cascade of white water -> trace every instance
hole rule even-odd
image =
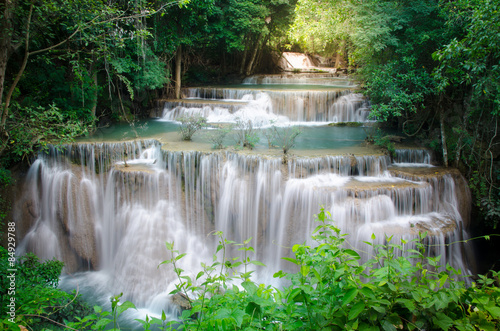
[[[339,77],[335,74],[329,73],[312,73],[298,74],[284,73],[286,74],[266,75],[256,75],[248,77],[243,80],[243,84],[254,85],[260,84],[264,85],[281,84],[292,84],[315,85],[319,85],[343,87],[353,87],[357,86],[351,80],[346,77]]]
[[[234,122],[238,119],[251,120],[254,126],[260,126],[278,122],[296,122],[300,123],[309,122],[323,123],[328,122],[367,122],[370,106],[364,95],[354,92],[355,86],[352,81],[344,77],[335,77],[330,73],[316,73],[312,74],[287,74],[267,76],[257,76],[245,78],[243,86],[239,85],[223,87],[207,87],[183,88],[184,100],[169,100],[165,102],[163,110],[162,119],[175,122],[179,117],[196,115],[206,117],[209,122]],[[310,89],[304,89],[303,84],[309,85]]]
[[[330,212],[335,223],[347,234],[350,245],[367,256],[371,250],[362,241],[369,241],[372,233],[376,235],[375,244],[385,242],[385,234],[394,236],[394,241],[417,238],[419,231],[428,231],[429,254],[441,256],[441,264],[449,263],[467,273],[466,250],[463,246],[446,244],[467,238],[462,214],[468,212],[460,209],[455,187],[456,176],[444,175],[438,178],[427,176],[410,176],[388,169],[389,158],[384,156],[329,156],[317,158],[293,158],[284,166],[280,158],[266,158],[233,153],[169,152],[161,151],[159,143],[82,144],[40,158],[31,167],[26,183],[27,191],[20,208],[30,206],[31,216],[19,212],[19,223],[29,222],[31,226],[18,252],[33,251],[46,259],[55,257],[65,261],[67,270],[91,270],[63,280],[63,287],[79,286],[105,302],[110,295],[123,292],[126,298],[157,313],[166,308],[175,316],[176,308],[169,303],[169,294],[177,279],[170,265],[157,267],[160,262],[169,258],[163,242],[175,242],[177,250],[189,253],[178,265],[192,275],[199,270],[200,263],[208,261],[217,241],[209,234],[216,230],[223,231],[228,239],[241,242],[251,237],[256,252],[249,257],[265,262],[269,267],[257,274],[268,281],[274,271],[293,267],[281,257],[290,256],[292,244],[306,242],[315,226],[312,215],[322,206]]]
[[[413,164],[427,165],[431,165],[432,161],[432,156],[430,151],[426,149],[418,149],[415,148],[411,149],[396,149],[394,161],[397,165],[402,166],[405,164]]]
[[[362,95],[348,90],[269,90],[222,88],[190,88],[184,90],[189,98],[193,98],[182,102],[165,102],[162,119],[167,120],[175,120],[180,117],[196,115],[206,117],[209,122],[235,122],[238,118],[249,119],[256,124],[262,123],[267,124],[272,121],[310,122],[367,122],[369,111],[369,103]],[[202,100],[211,100],[209,104]],[[222,101],[216,104],[217,99]]]
[[[307,176],[311,174],[327,172],[338,174],[342,176],[350,176],[354,175],[363,176],[381,176],[385,172],[390,161],[388,156],[364,155],[360,156],[348,155],[346,156],[327,156],[315,158],[309,158],[293,159],[288,162],[288,165],[290,177],[298,178]]]

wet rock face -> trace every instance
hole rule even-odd
[[[18,227],[18,234],[20,238],[31,238],[26,244],[27,251],[36,251],[42,259],[49,259],[55,257],[50,255],[56,253],[50,250],[38,249],[44,240],[52,240],[59,248],[55,256],[65,262],[65,271],[74,272],[80,268],[80,261],[87,261],[86,266],[98,264],[98,256],[96,252],[94,214],[95,207],[92,202],[93,192],[83,174],[81,166],[68,163],[62,172],[52,172],[40,165],[23,183],[23,193],[17,203],[16,216]]]
[[[178,307],[181,311],[191,309],[191,303],[188,297],[185,295],[181,293],[177,293],[171,297],[171,302],[174,306]]]
[[[456,199],[456,206],[462,219],[464,228],[468,228],[470,225],[471,201],[470,190],[465,179],[457,169],[452,168],[430,167],[409,167],[405,168],[391,168],[390,173],[394,176],[415,181],[422,181],[430,183],[434,188],[435,194],[440,196],[453,195],[453,199]]]

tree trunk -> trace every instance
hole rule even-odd
[[[448,167],[448,154],[446,141],[446,137],[444,123],[444,110],[442,106],[442,97],[441,95],[439,103],[440,115],[440,122],[441,138],[443,157],[443,162],[445,167]]]
[[[8,59],[9,59],[12,36],[13,32],[12,27],[12,14],[14,3],[12,0],[0,0],[0,15],[4,17],[1,19],[0,30],[0,105],[2,104],[3,100],[4,85]],[[4,112],[0,112],[1,115]],[[4,128],[0,128],[0,132],[1,130]]]
[[[181,77],[182,51],[182,45],[180,44],[177,49],[175,61],[175,98],[180,100],[181,96]]]
[[[246,65],[246,60],[248,52],[249,44],[248,38],[247,36],[245,43],[245,47],[241,64],[239,72],[240,76],[241,75],[244,73],[245,63]]]
[[[263,35],[261,34],[260,34],[255,45],[252,55],[247,65],[246,71],[245,72],[246,76],[249,76],[252,72],[252,68],[256,58],[257,54],[258,51],[260,47],[260,43],[262,39]]]
[[[30,34],[30,30],[31,20],[33,9],[34,4],[31,4],[28,18],[26,27],[25,48],[25,52],[22,64],[5,98],[4,107],[0,124],[0,136],[4,135],[8,135],[6,131],[6,120],[8,116],[8,112],[10,104],[11,99],[15,89],[26,67],[30,54],[29,50]]]
[[[335,68],[341,68],[341,56],[340,51],[339,49],[336,53],[335,66]]]
[[[98,85],[97,74],[97,70],[94,70],[92,77],[94,85],[94,92],[92,98],[92,105],[91,112],[93,116],[94,120],[96,116],[96,111],[98,99]]]

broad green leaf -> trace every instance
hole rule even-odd
[[[254,265],[266,267],[266,266],[265,264],[261,262],[256,260],[253,260],[249,262],[253,264],[254,264]]]
[[[345,253],[356,259],[360,259],[360,255],[355,251],[350,249],[345,249],[344,252]]]
[[[353,306],[349,312],[348,319],[348,320],[352,320],[358,317],[358,316],[365,308],[365,303],[363,302],[358,302]]]
[[[500,319],[500,307],[496,306],[489,305],[484,308],[491,314],[494,319]]]
[[[348,290],[344,296],[342,300],[342,301],[341,305],[344,306],[349,303],[356,297],[358,293],[358,289],[357,288],[353,288],[353,289]]]
[[[309,274],[310,268],[310,266],[308,266],[302,265],[300,269],[301,274],[304,278],[305,277]]]
[[[122,304],[118,306],[117,311],[118,316],[119,316],[125,311],[130,308],[136,309],[135,305],[131,302],[130,301],[126,301],[122,303]]]
[[[435,316],[432,319],[434,323],[434,324],[438,325],[441,329],[446,331],[447,330],[453,325],[453,320],[449,317],[446,315],[440,312],[437,312]]]
[[[295,264],[299,264],[299,263],[296,259],[285,257],[281,258],[283,259],[290,262]]]
[[[231,314],[230,316],[235,320],[238,327],[241,327],[241,325],[243,321],[243,319],[246,313],[243,310],[239,309],[235,309]]]

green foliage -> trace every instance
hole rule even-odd
[[[248,256],[255,251],[250,245],[251,237],[240,244],[226,239],[221,232],[214,232],[220,238],[212,264],[202,264],[203,270],[198,273],[194,279],[181,273],[184,271],[176,266],[176,262],[185,256],[174,249],[173,243],[165,243],[171,254],[172,259],[164,261],[160,264],[172,264],[180,280],[172,294],[183,293],[186,297],[190,297],[191,309],[183,311],[181,316],[182,328],[189,330],[194,329],[207,330],[217,328],[230,329],[259,328],[273,327],[274,323],[273,319],[277,303],[281,299],[271,286],[259,285],[250,280],[254,270],[250,270],[251,266],[264,266],[261,262],[253,260]],[[242,252],[240,257],[228,257],[230,249]]]
[[[497,226],[499,219],[498,214],[500,195],[500,170],[493,152],[498,130],[498,122],[500,118],[500,68],[498,64],[500,60],[500,29],[499,3],[495,1],[460,1],[444,5],[450,27],[457,31],[455,36],[448,43],[433,54],[433,59],[439,62],[433,74],[437,84],[438,91],[450,99],[462,100],[459,120],[451,123],[458,138],[455,157],[465,169],[477,205],[486,221],[493,227]]]
[[[425,108],[424,102],[426,97],[433,93],[433,86],[431,77],[424,68],[418,67],[417,60],[414,56],[403,57],[403,58],[391,61],[383,65],[376,66],[369,68],[365,68],[363,73],[366,79],[366,93],[375,104],[371,109],[370,117],[384,122],[392,119],[395,117],[401,117],[406,118],[410,114],[414,114],[420,109]]]
[[[280,149],[282,149],[284,155],[287,155],[289,150],[294,147],[296,138],[302,133],[301,129],[297,127],[293,126],[283,127],[278,127],[274,126],[273,129],[274,133],[273,137],[273,141],[275,145],[279,146]]]
[[[7,187],[12,183],[12,179],[11,174],[9,170],[2,167],[0,167],[0,208],[1,206],[0,215],[0,236],[3,236],[4,222],[10,209],[10,207],[5,199],[4,193]]]
[[[56,105],[52,104],[45,108],[41,106],[35,107],[21,107],[16,105],[8,120],[9,128],[9,139],[1,142],[1,148],[9,151],[2,160],[7,164],[18,162],[34,155],[40,148],[44,148],[51,142],[57,144],[61,144],[73,142],[75,138],[88,132],[90,123],[83,120],[74,113],[68,113],[61,110]]]
[[[186,276],[177,263],[187,255],[175,249],[173,241],[165,244],[171,258],[160,263],[157,267],[172,267],[178,278],[175,290],[170,294],[183,296],[190,304],[180,315],[178,321],[168,321],[163,311],[160,318],[146,316],[145,320],[138,320],[145,330],[210,330],[214,329],[249,330],[255,329],[278,330],[461,330],[494,330],[500,326],[500,290],[498,286],[499,273],[492,271],[490,276],[479,275],[477,280],[467,287],[459,270],[439,265],[440,256],[429,255],[425,244],[427,233],[421,233],[417,238],[394,243],[392,237],[385,236],[384,244],[367,243],[367,252],[358,252],[350,248],[348,237],[331,221],[329,213],[322,209],[315,218],[318,224],[313,231],[311,243],[297,244],[292,247],[293,256],[283,258],[294,266],[295,272],[277,271],[274,278],[285,280],[285,286],[279,288],[255,282],[252,277],[255,270],[266,266],[250,257],[256,252],[250,244],[252,237],[240,244],[226,239],[222,232],[215,232],[218,242],[212,263],[201,263],[202,270],[194,277]],[[25,325],[41,322],[42,316],[53,317],[60,309],[57,303],[68,299],[68,294],[63,295],[55,289],[62,264],[56,261],[49,261],[42,264],[32,255],[27,255],[17,269],[30,282],[22,283],[34,289],[29,295],[35,295],[35,300],[24,291],[20,296],[27,302],[16,311],[23,316],[16,321]],[[118,319],[126,310],[136,308],[129,300],[120,304],[121,295],[111,297],[111,311],[107,312],[96,306],[94,312],[82,317],[75,316],[72,322],[64,318],[63,325],[80,330],[120,330]],[[2,277],[2,301],[8,300],[6,279]],[[5,319],[0,322],[4,328],[17,329]],[[8,253],[2,248],[2,263],[6,264]]]
[[[16,259],[13,247],[9,245],[7,249],[0,247],[0,264],[4,274],[0,280],[0,304],[8,309],[3,309],[4,314],[0,317],[0,328],[7,330],[19,330],[18,325],[32,327],[36,330],[41,330],[45,327],[52,327],[57,324],[62,325],[67,321],[71,321],[75,315],[87,315],[90,311],[89,307],[75,294],[69,294],[57,288],[63,264],[62,262],[55,260],[40,262],[37,256],[30,253]]]
[[[224,147],[224,140],[229,133],[232,132],[233,128],[232,126],[220,126],[209,132],[209,140],[212,144],[212,148],[217,149],[223,149]]]
[[[118,319],[123,313],[129,309],[136,309],[135,305],[131,302],[127,301],[120,303],[120,299],[124,293],[118,295],[110,297],[111,307],[111,312],[103,310],[101,306],[94,306],[94,313],[87,315],[82,318],[77,316],[75,320],[66,324],[68,327],[79,330],[120,330]]]
[[[200,130],[206,126],[206,118],[199,116],[186,116],[177,119],[180,123],[179,129],[179,133],[183,140],[191,140],[193,135]]]
[[[385,149],[390,156],[393,157],[395,156],[396,150],[394,143],[391,141],[389,136],[385,135],[385,133],[381,130],[379,128],[373,138],[373,143],[374,141],[375,145],[379,146]]]
[[[312,238],[315,244],[298,244],[293,246],[294,257],[283,258],[296,266],[296,272],[288,273],[277,271],[273,277],[287,279],[290,285],[280,289],[253,282],[248,266],[262,264],[249,258],[246,253],[255,251],[249,246],[250,238],[240,245],[226,239],[218,231],[219,241],[213,263],[209,265],[202,264],[203,270],[198,273],[195,279],[183,275],[183,270],[177,267],[176,263],[185,256],[174,249],[173,243],[167,243],[167,249],[171,254],[171,259],[160,264],[172,264],[180,282],[172,294],[182,292],[191,301],[191,308],[181,312],[181,328],[186,330],[219,328],[243,330],[252,329],[287,330],[419,330],[423,329],[442,330],[473,330],[477,327],[488,330],[496,329],[500,324],[500,290],[497,286],[498,273],[492,271],[492,277],[480,276],[478,281],[468,288],[460,277],[461,272],[449,266],[438,266],[440,256],[428,256],[424,243],[426,233],[411,241],[403,240],[399,243],[392,243],[392,237],[386,237],[383,245],[366,242],[370,251],[368,260],[362,264],[360,254],[349,248],[347,237],[331,221],[328,213],[323,210],[317,215],[318,225],[313,232]],[[244,254],[240,257],[228,257],[228,250],[235,247]],[[165,330],[171,330],[173,325],[159,320]]]
[[[253,126],[251,120],[246,121],[239,118],[237,118],[236,123],[234,127],[234,131],[236,143],[237,147],[253,149],[260,140],[260,138],[256,130]]]

